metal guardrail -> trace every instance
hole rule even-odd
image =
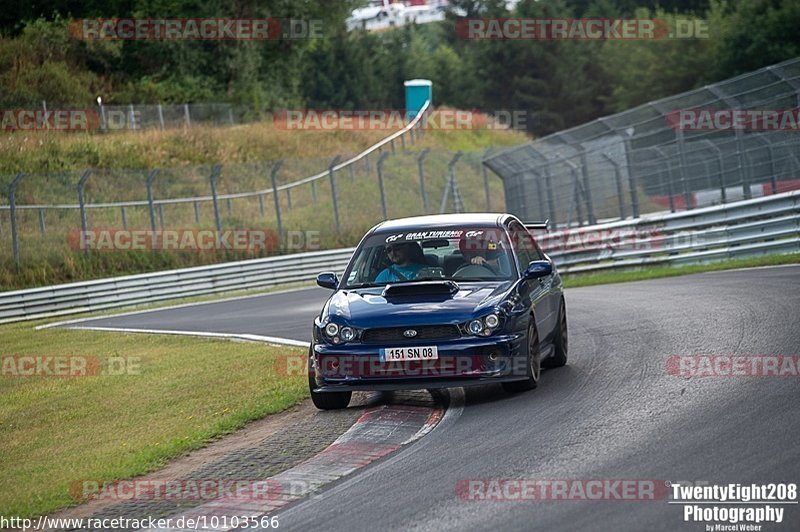
[[[0,323],[80,313],[196,296],[309,281],[321,270],[344,270],[354,248],[297,254],[152,273],[0,293]]]
[[[540,244],[558,265],[561,272],[569,274],[638,266],[700,263],[723,259],[800,251],[800,190],[787,193],[673,214],[662,214],[592,226],[579,227],[540,236]],[[322,270],[343,271],[355,248],[345,248],[244,261],[0,293],[0,323],[80,313],[195,296],[308,281]],[[619,242],[624,235],[633,235],[634,249],[630,249],[631,240]]]
[[[703,263],[728,258],[742,258],[777,253],[800,252],[800,190],[781,194],[677,213],[650,215],[634,219],[555,232],[540,237],[540,244],[557,264],[562,273],[583,273],[635,266]]]

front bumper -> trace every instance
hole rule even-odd
[[[380,348],[397,347],[401,345],[368,345],[358,344],[339,346],[316,344],[312,346],[310,367],[312,372],[315,392],[374,390],[425,389],[478,385],[496,382],[507,382],[527,379],[525,353],[521,348],[524,344],[524,334],[507,334],[488,337],[466,337],[440,342],[424,342],[417,344],[401,344],[405,347],[436,345],[439,357],[436,361],[381,362]]]

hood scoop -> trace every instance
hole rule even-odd
[[[431,296],[448,297],[458,292],[459,286],[453,281],[448,280],[446,281],[425,281],[395,284],[388,284],[382,292],[382,296],[388,299],[393,298],[413,297],[424,296],[429,297]]]

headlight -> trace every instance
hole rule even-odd
[[[351,341],[355,336],[355,332],[352,328],[348,327],[343,327],[340,332],[340,336],[342,340],[342,341],[347,342]]]
[[[495,314],[490,314],[484,319],[485,323],[488,328],[492,329],[496,328],[499,324],[499,317]]]
[[[469,322],[468,329],[471,334],[477,335],[481,334],[484,328],[484,325],[482,321],[478,319],[476,319]]]
[[[325,331],[328,336],[332,338],[336,336],[339,331],[339,329],[338,324],[330,322],[332,323],[328,323],[325,327]]]

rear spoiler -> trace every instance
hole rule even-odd
[[[549,219],[543,221],[535,221],[523,222],[524,227],[528,229],[535,230],[541,230],[548,231]]]

